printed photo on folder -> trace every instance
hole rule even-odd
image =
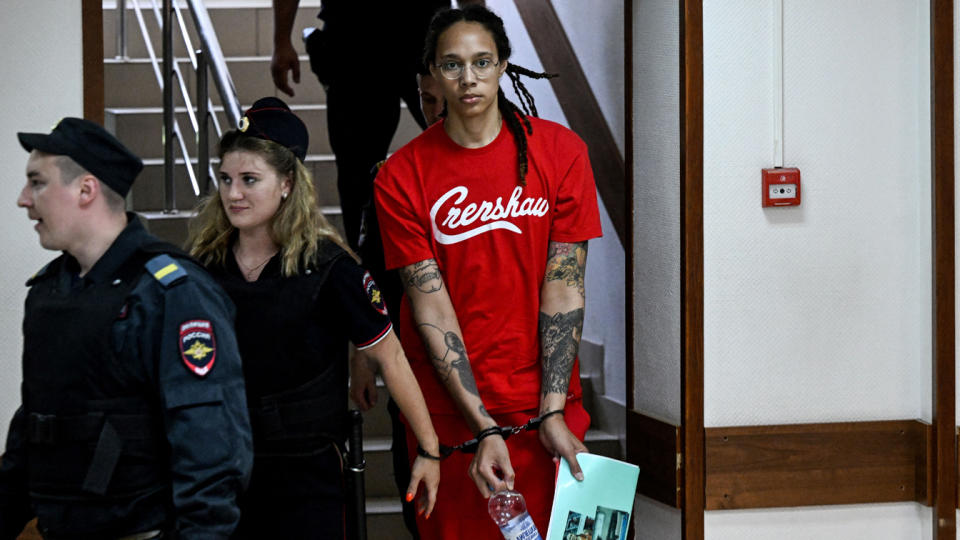
[[[561,458],[557,478],[556,488],[546,540],[626,540],[628,527],[635,496],[639,470],[637,466],[607,457],[585,453],[576,455],[585,479],[579,483],[571,474],[568,462]]]

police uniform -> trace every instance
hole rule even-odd
[[[346,436],[348,377],[348,339],[360,350],[375,345],[392,330],[386,307],[373,279],[343,249],[326,239],[315,259],[295,276],[282,276],[280,253],[268,262],[255,282],[247,282],[233,257],[209,269],[237,306],[236,330],[241,351],[254,438],[255,462],[250,487],[242,501],[242,519],[234,538],[343,539],[344,497],[341,452]]]
[[[26,522],[36,514],[40,531],[46,539],[113,539],[142,533],[162,538],[227,538],[240,518],[236,498],[247,480],[253,457],[240,360],[232,326],[233,305],[206,272],[176,248],[149,235],[134,214],[127,214],[127,225],[84,276],[75,257],[65,252],[29,280],[24,325],[22,404],[13,417],[0,470],[0,539],[15,538]],[[76,119],[64,119],[51,135],[20,134],[23,147],[54,153],[87,152],[83,166],[123,196],[136,174],[126,176],[126,189],[111,174],[138,159],[98,126]],[[106,160],[120,159],[116,167],[88,161],[99,152]]]

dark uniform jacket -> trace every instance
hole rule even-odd
[[[371,276],[333,242],[324,241],[315,259],[293,277],[281,274],[281,253],[269,259],[256,282],[247,282],[231,254],[224,263],[209,266],[210,274],[222,285],[237,306],[236,330],[243,357],[255,452],[255,463],[251,483],[243,502],[243,519],[234,538],[343,538],[343,482],[340,453],[346,434],[348,375],[348,340],[360,349],[375,345],[393,329],[381,295]]]
[[[80,278],[77,260],[65,253],[30,280],[25,312],[22,402],[12,421],[0,469],[0,539],[14,538],[34,514],[45,538],[116,538],[143,531],[164,530],[169,538],[228,538],[240,518],[236,498],[247,482],[252,464],[252,446],[241,365],[233,327],[234,307],[226,295],[202,269],[174,247],[151,237],[132,213],[128,225],[86,275]]]

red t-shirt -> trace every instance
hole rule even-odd
[[[496,139],[485,147],[468,150],[449,139],[441,122],[434,125],[389,158],[375,180],[375,196],[387,268],[398,268],[431,258],[436,260],[455,309],[480,395],[488,412],[511,412],[536,408],[539,404],[541,369],[538,328],[540,296],[550,241],[573,243],[600,236],[601,232],[594,180],[585,144],[575,133],[556,123],[530,117],[534,132],[528,136],[528,170],[526,187],[519,186],[516,144],[505,123]],[[433,414],[452,414],[458,411],[429,361],[405,295],[401,308],[399,335],[430,410]],[[581,396],[578,361],[569,388],[569,398]]]

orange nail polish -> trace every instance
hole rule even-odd
[[[427,520],[429,519],[431,514],[426,514],[425,519]]]
[[[414,497],[414,494],[412,493],[407,493],[405,499],[408,503],[412,501]]]

